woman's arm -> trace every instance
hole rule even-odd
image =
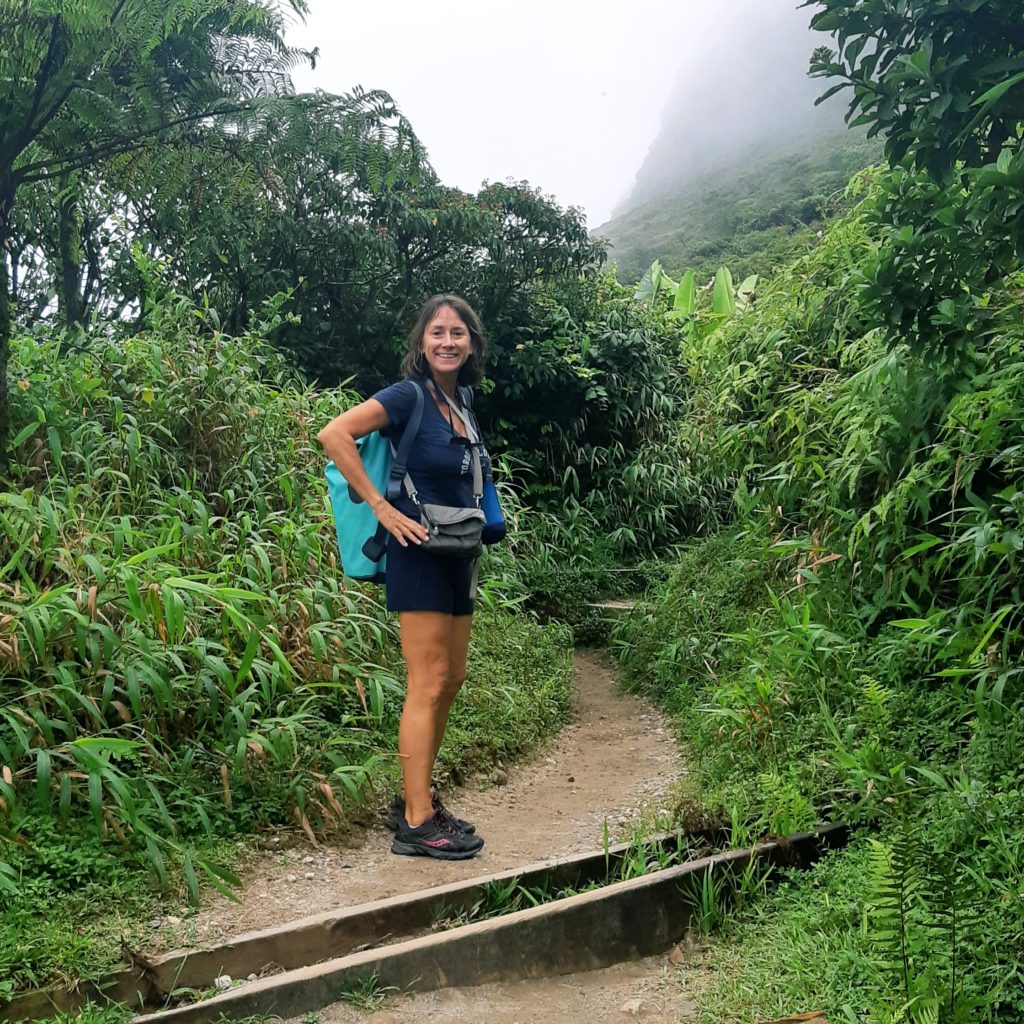
[[[380,523],[405,547],[410,540],[418,544],[427,539],[427,531],[422,525],[402,514],[381,495],[367,474],[359,455],[356,440],[389,425],[389,416],[383,405],[375,399],[369,399],[339,415],[319,431],[318,438],[326,453],[352,488],[369,506]]]

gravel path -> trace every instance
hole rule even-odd
[[[599,654],[581,650],[574,661],[575,713],[569,725],[531,760],[445,796],[453,812],[474,822],[487,845],[477,858],[456,863],[391,855],[390,836],[381,825],[338,845],[266,850],[250,863],[237,905],[215,895],[178,933],[187,941],[201,946],[296,918],[558,857],[602,848],[605,820],[612,840],[627,838],[635,821],[667,806],[670,789],[684,771],[668,723],[648,703],[619,692],[614,668]],[[487,1019],[490,1024],[585,1021],[592,1023],[630,1019],[667,1024],[688,1016],[694,1007],[675,983],[673,965],[663,957],[568,977],[392,998],[385,1008],[372,1013],[339,1003],[316,1016],[326,1024],[366,1021],[375,1024],[429,1018],[433,1023]]]

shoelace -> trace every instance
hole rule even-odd
[[[445,806],[439,798],[435,797],[433,803],[435,814],[435,819],[442,828],[453,833],[461,834],[461,830],[456,823],[456,818]]]

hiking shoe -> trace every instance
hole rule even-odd
[[[438,817],[437,813],[416,827],[410,826],[402,816],[390,849],[396,854],[415,856],[427,856],[440,859],[455,860],[472,858],[483,846],[483,840],[478,836],[465,834]]]
[[[436,794],[432,794],[432,806],[436,817],[441,821],[446,822],[465,834],[470,835],[475,834],[475,825],[453,815],[442,802]],[[384,825],[392,832],[396,832],[399,826],[399,822],[404,818],[405,806],[404,798],[400,795],[395,795],[384,818]]]

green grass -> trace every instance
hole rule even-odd
[[[399,990],[393,986],[382,986],[379,981],[377,975],[373,973],[361,979],[350,982],[338,995],[339,1000],[366,1012],[371,1013],[381,1009],[390,995],[396,994]]]
[[[143,952],[158,936],[148,923],[169,913],[186,919],[190,911],[180,871],[172,871],[167,890],[162,891],[145,855],[128,849],[84,826],[61,828],[44,817],[22,829],[25,846],[16,849],[13,859],[22,891],[6,900],[0,911],[0,996],[57,982],[72,983],[77,979],[94,979],[125,966],[121,946]],[[198,839],[189,847],[194,856],[232,864],[245,855],[245,843],[223,839]]]
[[[557,625],[539,626],[524,617],[503,613],[479,613],[475,618],[466,682],[453,708],[438,764],[442,772],[457,766],[465,775],[502,759],[510,759],[522,755],[562,727],[571,712],[572,637],[567,628]]]
[[[132,1018],[132,1014],[122,1009],[115,1007],[101,1007],[90,1003],[75,1013],[61,1013],[40,1024],[127,1024]]]
[[[724,1021],[746,1024],[819,1010],[826,1011],[828,1021],[855,1021],[846,1010],[856,1011],[866,1006],[874,975],[869,944],[861,928],[863,908],[856,895],[864,891],[866,871],[863,847],[830,856],[807,872],[791,871],[783,883],[735,917],[729,918],[718,932],[702,940],[699,953],[682,967],[676,980],[684,990],[695,992],[699,1009],[698,1024],[720,1024]]]

